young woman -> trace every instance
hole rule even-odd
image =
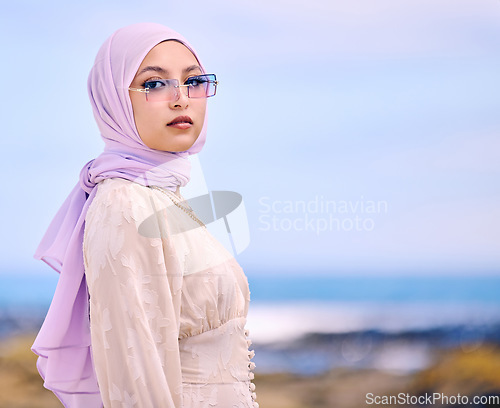
[[[181,195],[179,189],[189,182],[190,164],[187,156],[199,152],[205,143],[207,98],[215,95],[217,83],[215,75],[206,72],[194,50],[182,36],[167,27],[151,23],[141,23],[122,28],[114,33],[99,50],[88,80],[88,90],[96,120],[105,144],[104,152],[84,166],[77,184],[51,223],[35,254],[35,258],[43,260],[61,274],[48,314],[32,348],[39,356],[37,366],[47,388],[53,391],[66,407],[142,407],[146,408],[231,407],[256,407],[253,379],[253,355],[245,326],[250,296],[247,279],[237,261],[209,232]]]

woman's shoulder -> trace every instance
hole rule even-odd
[[[99,213],[101,217],[105,217],[108,213],[121,214],[130,217],[137,218],[140,213],[147,211],[151,206],[151,190],[147,187],[126,179],[125,178],[109,178],[102,181],[96,186],[97,190],[93,200],[89,207],[88,212],[90,213],[89,217],[94,213]]]

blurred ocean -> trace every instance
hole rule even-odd
[[[294,275],[250,278],[252,302],[250,306],[248,326],[250,330],[250,335],[256,342],[256,364],[262,372],[293,372],[303,374],[315,374],[337,367],[370,368],[392,372],[403,373],[418,371],[430,365],[440,351],[452,347],[459,347],[465,351],[472,351],[488,343],[500,344],[500,276],[478,277],[451,276],[447,277],[386,277],[323,277]]]
[[[380,369],[395,372],[409,372],[419,370],[431,364],[436,352],[451,347],[461,347],[464,351],[473,350],[487,343],[500,344],[500,276],[396,277],[343,277],[308,275],[248,275],[251,293],[251,301],[247,324],[255,351],[256,372],[295,372],[303,374],[315,374],[340,366]],[[20,333],[39,330],[57,283],[57,273],[41,276],[0,275],[0,339]]]

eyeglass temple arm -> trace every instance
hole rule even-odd
[[[141,92],[148,93],[149,93],[149,88],[142,89],[138,88],[130,88],[129,86],[128,90]]]

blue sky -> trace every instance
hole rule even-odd
[[[236,257],[249,273],[315,273],[343,274],[366,273],[445,274],[500,273],[500,76],[500,0],[383,0],[325,1],[270,0],[193,2],[147,1],[57,2],[16,1],[2,7],[0,30],[4,62],[0,67],[4,83],[1,101],[4,190],[0,208],[4,216],[1,239],[0,272],[50,272],[47,266],[31,258],[46,227],[76,182],[81,167],[104,148],[93,118],[86,90],[87,76],[99,46],[116,28],[136,22],[151,21],[167,24],[184,35],[196,49],[207,69],[217,74],[221,83],[216,98],[210,99],[208,140],[199,157],[209,189],[238,191],[243,197],[250,227],[250,246]],[[300,211],[300,205],[315,202],[330,205],[327,212]],[[371,202],[382,204],[383,211],[367,212]],[[304,224],[315,227],[331,222],[327,230],[303,229]],[[360,221],[362,229],[349,228]],[[271,218],[277,227],[268,228]]]

